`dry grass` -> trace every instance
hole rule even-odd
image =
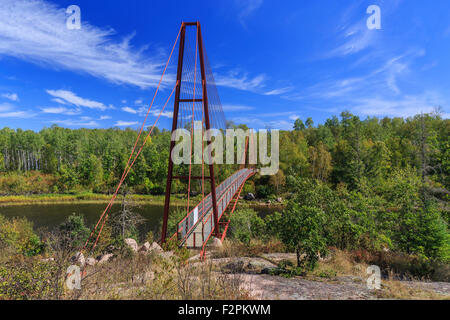
[[[245,244],[241,242],[230,239],[225,239],[222,247],[218,250],[212,252],[212,257],[215,258],[238,257],[256,257],[266,253],[276,253],[285,252],[285,246],[277,239],[272,239],[267,241],[263,241],[255,239],[252,239],[249,244]]]
[[[192,265],[187,264],[176,256],[168,259],[155,255],[131,254],[117,257],[104,265],[89,267],[86,276],[82,282],[82,290],[78,292],[67,291],[66,299],[143,299],[147,300],[170,299],[245,299],[249,298],[247,293],[240,290],[241,282],[240,276],[235,274],[225,274],[215,271],[211,264],[203,263]]]

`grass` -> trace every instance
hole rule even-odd
[[[0,205],[13,205],[34,204],[38,203],[43,204],[75,202],[92,203],[103,203],[109,201],[113,195],[84,192],[85,193],[63,194],[46,194],[24,195],[16,195],[0,196]],[[142,195],[134,194],[128,196],[137,202],[151,202],[155,204],[164,204],[164,195]],[[173,204],[184,204],[185,200],[174,196],[173,195],[171,200]]]

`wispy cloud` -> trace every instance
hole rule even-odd
[[[87,107],[87,108],[103,110],[107,109],[107,106],[100,102],[95,101],[88,99],[82,98],[78,96],[74,93],[70,91],[66,90],[46,90],[47,93],[52,96],[59,99],[63,100],[63,101],[76,106],[79,107]]]
[[[110,116],[104,115],[100,117],[99,120],[107,120],[113,118]]]
[[[444,105],[445,101],[437,92],[427,91],[421,94],[408,95],[395,99],[389,99],[381,97],[377,97],[356,99],[350,109],[361,114],[372,116],[382,116],[405,117],[413,116],[422,112],[425,113],[431,113],[436,107]]]
[[[42,113],[53,114],[75,115],[77,115],[81,113],[81,110],[79,109],[71,109],[64,107],[42,107],[41,110]]]
[[[4,104],[0,104],[0,118],[30,118],[35,116],[34,112],[27,110],[29,111],[20,110],[15,106],[9,103],[2,103]]]
[[[263,3],[263,0],[235,0],[235,2],[238,7],[239,13],[238,15],[240,22],[245,29],[246,27],[246,19],[259,8],[260,8]]]
[[[19,101],[19,98],[17,94],[15,93],[5,93],[1,95],[3,97],[12,101],[17,101],[15,102]]]
[[[216,85],[226,87],[247,91],[255,91],[260,88],[264,87],[264,82],[266,79],[266,74],[260,74],[253,77],[249,77],[248,73],[243,73],[236,70],[232,70],[226,74],[214,74],[215,81]]]
[[[223,111],[228,112],[245,111],[254,110],[255,108],[251,106],[241,105],[223,104],[222,107]]]
[[[143,53],[146,48],[135,49],[130,44],[132,35],[119,42],[113,39],[114,30],[100,28],[83,21],[81,29],[77,30],[68,30],[66,26],[66,18],[65,9],[44,0],[2,0],[0,15],[0,55],[10,56],[41,65],[81,72],[119,84],[129,84],[143,88],[156,86],[160,77],[163,59],[157,56],[149,57]]]
[[[137,114],[138,112],[138,111],[130,107],[126,106],[127,107],[122,107],[121,110],[128,113]]]
[[[95,121],[85,118],[81,117],[83,118],[77,119],[69,119],[59,120],[55,120],[47,121],[50,123],[63,125],[69,127],[99,127],[99,124]]]
[[[134,126],[138,124],[138,122],[136,121],[132,122],[134,121],[128,121],[130,122],[120,120],[118,121],[113,125],[116,126],[121,127]]]
[[[274,95],[280,95],[288,92],[292,90],[293,88],[294,87],[291,86],[287,87],[276,89],[269,91],[265,92],[264,95],[269,95],[267,96]]]

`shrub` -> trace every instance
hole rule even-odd
[[[24,218],[20,218],[6,219],[4,216],[0,215],[0,241],[1,247],[8,247],[13,248],[15,252],[28,256],[33,256],[41,253],[43,249],[43,245],[38,236],[34,232],[32,223]]]
[[[229,227],[229,233],[230,237],[236,239],[241,242],[248,244],[252,238],[259,238],[263,237],[265,226],[264,220],[258,216],[257,212],[252,209],[240,209],[242,210],[237,210],[232,214]]]

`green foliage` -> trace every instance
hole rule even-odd
[[[319,254],[324,254],[326,251],[326,239],[323,233],[323,228],[325,220],[325,215],[323,211],[314,207],[304,206],[300,206],[296,203],[291,201],[283,212],[280,223],[280,238],[287,247],[297,252],[297,267],[305,268],[307,270],[313,270],[318,260]],[[302,253],[306,256],[302,259],[300,257]]]
[[[43,249],[43,245],[39,237],[34,232],[31,222],[24,218],[18,218],[6,219],[4,216],[0,215],[0,248],[12,248],[16,252],[28,256],[33,256],[41,253]]]
[[[71,243],[72,247],[76,248],[81,246],[85,243],[89,236],[90,232],[89,228],[85,227],[84,217],[81,215],[77,215],[74,213],[67,218],[65,222],[61,223],[59,227],[59,231],[63,232],[68,237],[67,241]]]
[[[56,265],[37,261],[35,260],[29,260],[24,262],[10,262],[0,266],[0,296],[0,300],[21,300],[44,299],[49,299],[57,297],[57,295],[62,289],[62,282],[55,281],[57,269]]]
[[[235,211],[231,216],[229,228],[229,236],[245,244],[249,244],[252,238],[260,238],[264,237],[265,223],[263,219],[258,216],[257,212],[251,209],[241,209]]]

